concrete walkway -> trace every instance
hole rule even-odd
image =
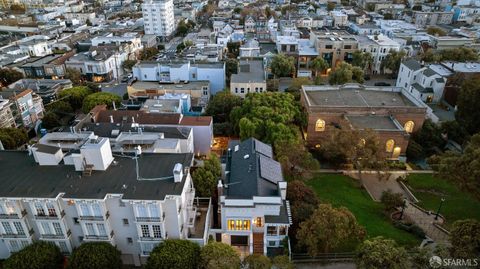
[[[405,197],[409,197],[397,181],[398,176],[404,176],[406,172],[392,172],[387,174],[369,173],[362,173],[361,179],[363,185],[374,201],[379,202],[384,191],[390,190],[394,193],[401,193]],[[346,175],[356,179],[360,179],[358,172],[348,172]]]
[[[407,205],[405,209],[404,214],[423,230],[427,235],[429,237],[437,243],[448,243],[449,234],[445,231],[434,225],[436,224],[441,225],[444,221],[443,217],[439,217],[438,220],[435,220],[435,213],[428,214],[430,213],[422,209],[408,202],[407,201]]]

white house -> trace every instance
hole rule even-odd
[[[397,42],[382,34],[379,35],[358,36],[359,42],[358,41],[359,50],[371,53],[373,60],[373,64],[372,68],[373,73],[381,73],[381,65],[382,61],[386,58],[390,51],[400,51],[400,44]]]

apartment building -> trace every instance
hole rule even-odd
[[[135,33],[128,32],[121,35],[115,35],[112,33],[108,33],[101,36],[98,36],[91,39],[91,43],[93,47],[104,45],[114,45],[118,46],[122,45],[122,50],[127,53],[127,58],[130,59],[135,60],[137,56],[143,48],[142,40],[139,34]]]
[[[142,8],[144,23],[144,28],[145,34],[158,36],[164,38],[168,38],[172,35],[175,30],[174,9],[173,0],[149,0],[142,3]]]
[[[19,91],[30,89],[36,94],[41,97],[44,104],[47,104],[57,99],[58,94],[65,89],[72,88],[72,82],[68,79],[21,79],[9,85],[8,88],[12,91],[16,90]]]
[[[0,128],[6,128],[11,127],[15,128],[16,126],[15,119],[13,115],[12,110],[11,108],[12,104],[9,100],[1,99],[0,100]]]
[[[41,97],[36,94],[30,89],[23,90],[19,90],[7,88],[0,92],[0,100],[8,99],[12,104],[11,108],[17,127],[23,127],[29,129],[33,129],[36,125],[37,121],[43,118],[44,113],[44,109],[43,104]]]
[[[244,255],[255,254],[269,255],[277,253],[283,253],[282,242],[288,236],[288,229],[292,222],[289,203],[286,199],[287,183],[283,177],[280,164],[273,159],[273,152],[271,146],[252,138],[242,141],[230,141],[226,155],[225,174],[223,180],[218,183],[218,192],[220,213],[218,217],[220,225],[210,230],[210,234],[215,235],[216,240],[231,245]]]
[[[126,59],[127,55],[125,52],[117,50],[119,48],[96,47],[92,47],[90,51],[78,53],[71,57],[65,63],[66,68],[72,68],[77,70],[81,73],[83,77],[89,81],[96,82],[108,82],[120,78],[123,73],[122,63]]]
[[[134,157],[112,156],[108,138],[93,137],[81,147],[79,153],[65,153],[58,147],[43,145],[35,145],[29,149],[30,154],[22,151],[0,151],[0,170],[10,176],[0,181],[0,258],[5,258],[36,240],[48,241],[57,245],[63,253],[67,254],[84,242],[107,242],[115,246],[121,251],[124,263],[139,266],[144,263],[154,247],[165,239],[187,239],[202,245],[206,243],[210,217],[210,199],[194,198],[195,191],[189,171],[193,158],[193,154],[143,154],[139,149]]]
[[[448,25],[452,23],[454,14],[453,12],[435,11],[415,11],[413,17],[416,26],[423,27],[438,25]]]
[[[399,43],[382,34],[378,35],[358,36],[357,38],[359,41],[359,50],[364,52],[368,52],[372,55],[373,59],[373,66],[369,67],[370,71],[375,74],[382,72],[381,67],[382,62],[387,56],[391,51],[399,51],[401,47]]]
[[[29,59],[26,63],[20,66],[20,67],[28,78],[37,78],[54,79],[63,78],[65,75],[65,67],[64,62],[70,57],[74,55],[73,51],[64,55],[54,54],[39,58],[33,58]]]
[[[312,31],[310,34],[310,41],[315,47],[319,55],[324,58],[327,63],[334,69],[340,63],[344,61],[347,62],[351,62],[352,58],[352,53],[358,50],[359,46],[356,36],[349,33],[345,31],[337,31],[333,32],[327,31]]]
[[[138,80],[143,82],[148,81],[152,81],[166,83],[172,83],[198,81],[209,81],[211,94],[214,94],[225,89],[225,63],[192,63],[189,61],[181,61],[173,61],[157,62],[143,61],[136,64],[133,68],[133,74]]]
[[[230,84],[230,90],[232,94],[239,96],[243,98],[249,93],[260,93],[266,91],[267,87],[266,82],[266,77],[265,70],[263,66],[263,61],[240,61],[237,74],[232,74]]]

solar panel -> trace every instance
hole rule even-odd
[[[254,142],[255,150],[260,153],[270,158],[273,158],[273,154],[271,146],[270,146],[255,139]]]
[[[283,181],[283,178],[280,163],[270,158],[260,155],[260,176],[264,179],[271,182],[276,184],[280,181]]]

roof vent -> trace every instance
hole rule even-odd
[[[237,152],[239,149],[239,145],[237,145],[234,147],[234,151]]]
[[[247,153],[245,156],[244,154],[244,159],[248,159],[249,157],[249,155]]]

